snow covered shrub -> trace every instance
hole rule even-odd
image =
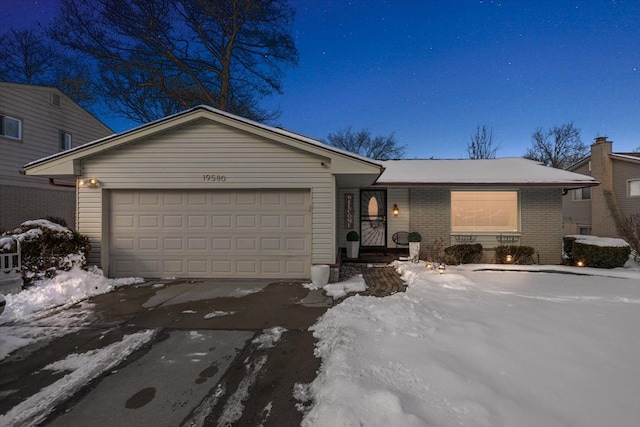
[[[575,263],[573,255],[573,245],[576,240],[576,236],[563,236],[563,245],[562,249],[563,253],[563,259],[565,263],[572,265]]]
[[[44,277],[51,278],[60,270],[67,271],[76,266],[83,267],[86,263],[86,258],[90,249],[89,239],[82,235],[65,227],[47,220],[42,219],[25,222],[15,229],[5,232],[0,238],[0,252],[14,252],[16,248],[16,239],[20,241],[22,258],[22,273],[25,285]]]
[[[503,245],[495,247],[495,262],[498,264],[533,264],[533,257],[535,250],[533,247],[520,245]]]
[[[481,259],[482,253],[482,245],[478,243],[474,244],[460,244],[451,246],[444,249],[445,261],[448,264],[468,264],[477,263]]]
[[[573,238],[570,253],[573,257],[568,260],[572,263],[582,261],[587,267],[602,268],[610,268],[623,267],[628,260],[632,249],[627,245],[615,245],[615,241],[624,242],[622,239],[606,239],[589,236],[589,240],[583,240],[574,236],[568,236]],[[607,246],[608,241],[612,242],[611,246]]]

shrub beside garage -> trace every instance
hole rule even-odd
[[[4,233],[0,237],[0,253],[8,253],[15,252],[17,248],[16,240],[20,240],[22,263],[22,274],[25,285],[42,278],[49,278],[55,276],[56,271],[69,271],[75,266],[84,267],[91,247],[87,237],[49,220],[42,219],[23,222],[19,227]]]

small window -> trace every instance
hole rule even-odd
[[[53,106],[60,107],[61,103],[60,95],[56,93],[52,92],[51,93],[51,103]]]
[[[71,134],[66,133],[61,131],[60,136],[60,149],[61,151],[65,151],[71,149],[71,145],[72,139]]]
[[[633,197],[640,196],[640,179],[634,179],[628,181],[628,195],[629,197]]]
[[[0,115],[0,135],[10,138],[20,140],[22,139],[22,121],[18,119],[8,116]]]
[[[578,233],[581,235],[591,235],[592,229],[592,227],[590,226],[578,226]]]
[[[574,194],[573,200],[577,201],[584,200],[590,200],[591,198],[591,187],[588,187],[579,189],[573,191],[573,196]]]

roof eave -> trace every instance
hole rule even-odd
[[[574,188],[580,188],[598,186],[599,182],[595,181],[581,182],[575,182],[537,182],[533,183],[521,182],[444,182],[376,182],[375,186],[396,187],[554,187],[565,188],[569,187]]]

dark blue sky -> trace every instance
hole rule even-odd
[[[329,133],[351,125],[354,129],[369,128],[375,134],[395,133],[398,143],[407,145],[407,157],[465,158],[467,144],[477,124],[493,127],[495,142],[500,144],[499,157],[522,155],[531,141],[531,135],[537,127],[546,128],[571,121],[581,130],[583,141],[590,144],[596,136],[607,136],[614,141],[614,151],[630,151],[640,146],[640,0],[537,0],[533,1],[429,0],[291,0],[297,14],[293,30],[300,56],[298,68],[288,70],[283,80],[285,94],[265,99],[264,106],[279,106],[283,115],[273,124],[322,140]],[[0,20],[0,25],[24,24],[24,18],[46,20],[57,1],[5,1],[3,10],[10,3],[26,4]],[[117,131],[125,130],[120,122],[101,117]]]

